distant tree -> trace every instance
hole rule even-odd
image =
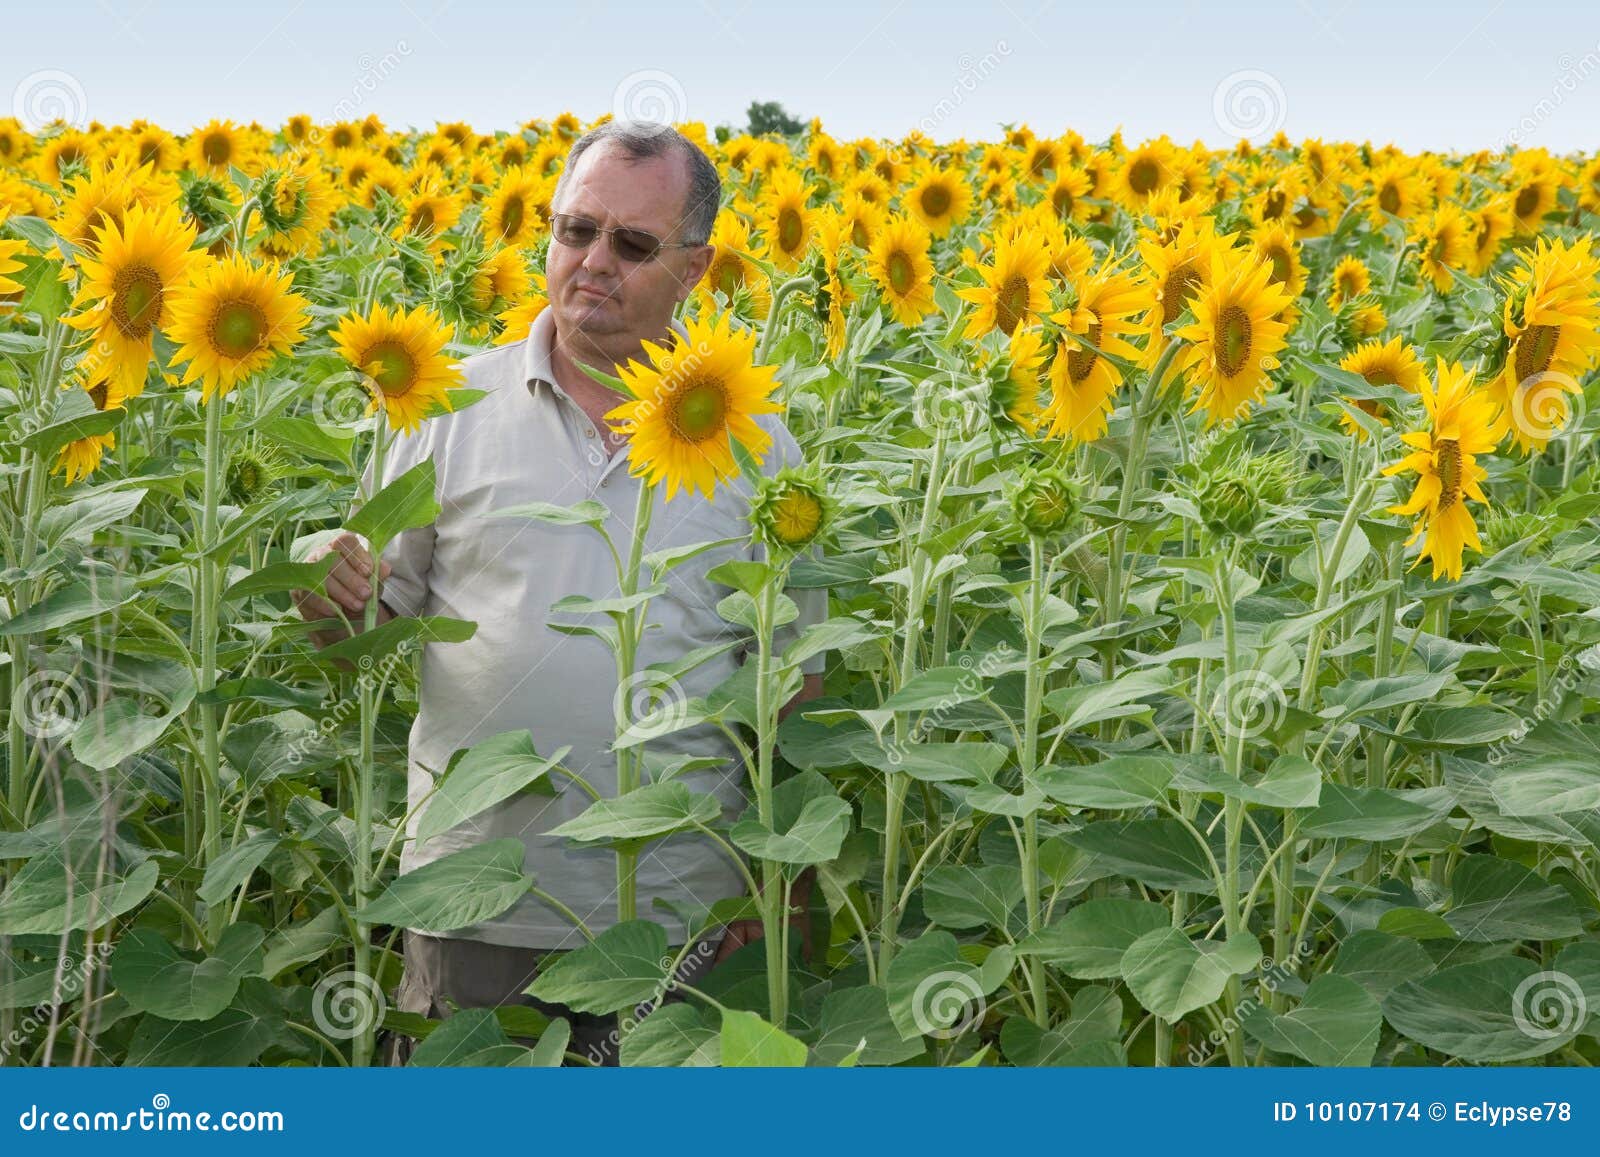
[[[759,136],[767,134],[795,135],[801,132],[804,126],[803,122],[788,113],[778,101],[757,102],[752,101],[747,112],[748,126],[746,131],[753,136]]]

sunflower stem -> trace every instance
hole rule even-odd
[[[204,811],[202,864],[207,868],[221,856],[222,830],[220,771],[220,745],[218,707],[207,695],[216,687],[219,601],[218,596],[221,563],[212,557],[218,535],[218,508],[221,482],[222,420],[227,393],[219,390],[201,406],[204,412],[204,469],[201,524],[199,537],[198,584],[195,612],[200,624],[200,661],[196,682],[202,701],[200,715],[202,730],[201,789]],[[224,929],[227,917],[224,904],[207,905],[207,932],[214,944]]]
[[[619,733],[633,722],[627,717],[644,624],[644,608],[634,607],[620,615],[617,654],[620,694],[617,721]],[[638,592],[644,545],[653,510],[654,488],[641,479],[627,560],[619,579],[619,590],[625,598]],[[618,922],[625,922],[637,918],[637,875],[638,851],[631,849],[618,849],[617,857]],[[642,747],[630,746],[617,751],[617,797],[623,796],[641,787]]]

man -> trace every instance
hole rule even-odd
[[[706,693],[738,668],[738,647],[696,668],[671,687],[619,689],[613,656],[599,638],[553,630],[550,605],[567,594],[601,597],[617,593],[615,564],[598,536],[588,527],[558,527],[493,512],[519,503],[597,501],[608,507],[613,538],[628,541],[640,483],[628,472],[626,440],[611,433],[603,415],[624,399],[583,372],[582,364],[609,372],[644,355],[641,342],[668,340],[674,312],[704,275],[714,251],[707,243],[722,196],[715,165],[686,137],[662,126],[609,121],[574,143],[552,201],[557,224],[545,267],[549,302],[524,339],[463,361],[466,387],[488,391],[476,405],[426,423],[388,455],[385,482],[432,456],[441,514],[432,526],[402,534],[387,548],[378,568],[382,615],[446,615],[479,624],[470,641],[424,648],[417,717],[410,736],[409,805],[414,811],[454,752],[502,732],[528,730],[541,754],[572,746],[563,764],[604,797],[616,794],[616,761],[610,749],[619,694],[691,697]],[[616,1064],[615,1019],[578,1016],[523,995],[545,954],[583,942],[567,914],[532,892],[504,915],[441,937],[405,931],[400,1009],[441,1018],[458,1007],[527,1003],[573,1022],[573,1050],[600,1064]],[[484,840],[516,836],[526,845],[525,868],[545,891],[596,933],[617,921],[615,855],[608,849],[578,848],[544,833],[585,810],[590,798],[564,777],[551,777],[559,795],[521,795],[402,854],[402,873]],[[686,943],[685,914],[744,892],[739,871],[708,840],[682,835],[649,846],[638,866],[638,914],[665,923],[672,943]],[[724,546],[671,571],[666,592],[651,602],[639,668],[732,637],[714,607],[727,592],[704,577],[720,560],[756,556],[752,547]],[[682,493],[653,512],[646,549],[746,536],[749,486],[741,479],[719,490],[715,503]],[[340,554],[323,594],[299,592],[299,610],[308,621],[360,613],[373,579],[373,561],[358,537],[345,533],[315,555]],[[652,741],[652,751],[723,757],[724,766],[681,776],[690,789],[716,794],[729,818],[744,810],[743,769],[724,737],[703,726]],[[698,942],[687,956],[685,983],[760,930],[741,921],[718,943]],[[761,416],[774,444],[766,468],[800,461],[795,440],[774,416]],[[824,617],[825,592],[794,591],[802,616],[785,634]],[[798,702],[821,693],[820,658],[808,664]]]

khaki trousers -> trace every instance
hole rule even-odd
[[[403,934],[404,971],[396,997],[397,1010],[442,1020],[458,1009],[521,1005],[567,1020],[572,1030],[567,1052],[592,1065],[617,1066],[619,1037],[616,1016],[575,1012],[563,1005],[537,1000],[522,991],[533,982],[550,950],[510,947],[471,940],[432,936],[407,929]],[[676,982],[693,985],[710,969],[724,935],[720,931],[695,943],[676,973]],[[389,1032],[382,1051],[384,1065],[406,1065],[415,1045],[410,1037]],[[656,1006],[647,1001],[634,1009],[634,1019],[640,1019]],[[671,1003],[684,998],[670,987],[659,1003]],[[513,1038],[517,1043],[532,1047],[534,1040]]]

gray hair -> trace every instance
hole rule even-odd
[[[672,126],[650,121],[611,120],[590,129],[572,144],[557,182],[552,201],[559,199],[562,189],[581,156],[591,147],[603,141],[614,142],[631,161],[674,155],[681,157],[688,171],[690,183],[681,224],[682,240],[696,244],[708,243],[721,202],[721,181],[716,167],[701,149]]]

